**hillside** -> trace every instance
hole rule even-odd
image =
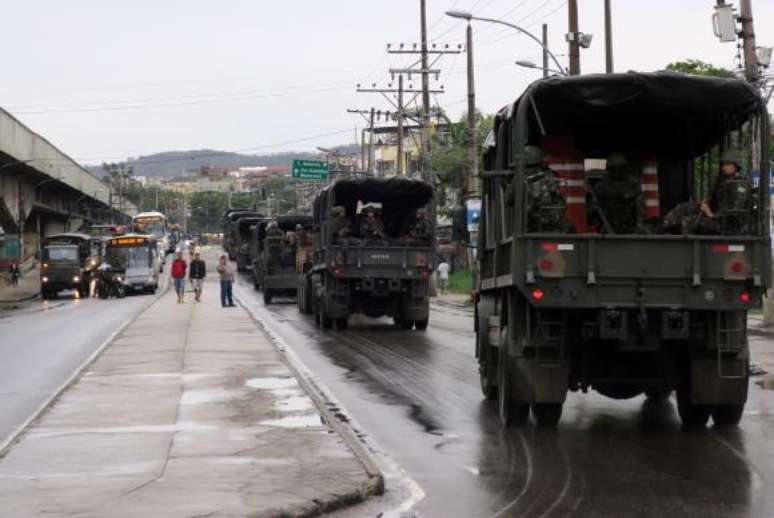
[[[174,151],[158,153],[129,160],[125,163],[134,167],[134,175],[138,176],[159,177],[171,177],[180,175],[184,170],[196,170],[203,166],[228,167],[244,167],[255,166],[288,165],[295,159],[314,159],[317,154],[309,152],[287,152],[264,155],[251,155],[217,151],[205,149],[206,150],[180,151]],[[102,165],[91,165],[86,168],[98,175],[103,176]]]

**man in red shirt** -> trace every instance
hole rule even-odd
[[[171,274],[174,281],[175,289],[178,296],[178,303],[184,303],[184,297],[186,278],[187,264],[182,255],[182,251],[178,250],[176,253],[176,257],[172,264],[171,270]]]

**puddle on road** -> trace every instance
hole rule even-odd
[[[271,390],[276,389],[286,389],[292,387],[298,386],[297,380],[292,377],[267,377],[263,378],[253,378],[246,381],[246,385],[251,388]]]
[[[301,428],[320,427],[325,425],[325,420],[320,414],[312,414],[311,415],[291,416],[276,419],[261,421],[259,424],[267,426],[272,426],[284,428]]]

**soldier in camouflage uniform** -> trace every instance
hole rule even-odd
[[[419,244],[428,245],[431,243],[432,237],[432,226],[430,222],[427,218],[427,212],[425,208],[421,208],[416,210],[416,217],[408,232],[408,237],[415,242]]]
[[[568,233],[574,232],[573,226],[566,218],[567,205],[565,196],[559,191],[559,181],[554,171],[543,165],[543,155],[541,149],[536,146],[525,146],[524,150],[526,167],[525,172],[526,176],[527,232]],[[513,204],[514,200],[513,184],[511,184],[507,198],[508,204]]]
[[[335,206],[332,210],[332,214],[333,216],[331,224],[331,232],[334,244],[341,239],[346,239],[350,237],[351,231],[350,223],[346,216],[344,207],[340,206]]]
[[[603,220],[603,231],[618,234],[648,233],[642,223],[644,218],[645,210],[645,202],[638,171],[622,153],[612,153],[607,160],[607,175],[593,187],[593,201],[599,211]]]
[[[749,233],[749,215],[751,200],[752,186],[747,178],[741,173],[742,163],[737,152],[729,149],[721,158],[721,170],[710,191],[709,198],[699,203],[687,202],[679,204],[666,215],[663,222],[664,231],[687,234],[701,234],[710,235],[714,234],[737,235]]]
[[[278,237],[284,237],[284,233],[279,227],[277,221],[273,221],[268,224],[267,230],[267,237],[277,238]]]
[[[376,210],[372,207],[365,207],[364,212],[365,216],[360,225],[360,235],[363,239],[370,240],[375,240],[384,239],[385,235],[383,224],[381,220],[376,217]]]

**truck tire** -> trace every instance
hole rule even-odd
[[[532,412],[538,427],[547,428],[556,428],[561,416],[563,408],[563,403],[534,403],[532,406]]]
[[[476,326],[477,354],[479,365],[479,371],[480,385],[483,396],[488,401],[495,401],[497,398],[497,357],[498,349],[491,346],[488,340],[488,318],[494,314],[495,302],[493,297],[489,296],[482,296],[476,306]]]
[[[264,306],[265,305],[270,305],[272,302],[272,294],[270,290],[266,289],[265,288],[263,295]]]
[[[672,391],[671,389],[659,388],[648,388],[644,391],[646,396],[649,400],[658,401],[662,401],[667,399],[670,395]]]
[[[741,404],[737,405],[717,405],[712,407],[711,412],[713,421],[716,427],[724,428],[731,427],[736,427],[739,423],[743,415],[745,404]]]
[[[498,412],[501,422],[504,427],[515,426],[523,426],[528,422],[530,406],[525,403],[516,403],[512,400],[510,364],[508,360],[507,346],[508,334],[508,325],[503,325],[501,333],[501,344],[498,350],[499,356],[497,364],[498,368],[498,388],[497,392]]]
[[[428,319],[422,319],[424,320],[419,320],[415,321],[415,329],[419,331],[423,331],[427,329],[429,321]]]
[[[710,416],[711,407],[707,405],[696,404],[691,401],[690,386],[690,380],[686,373],[677,391],[677,399],[678,413],[681,419],[684,428],[689,429],[702,428],[706,426]]]
[[[336,318],[335,323],[337,330],[342,331],[346,330],[348,326],[348,320],[345,316],[345,318]]]
[[[414,321],[412,320],[405,320],[401,319],[399,324],[401,328],[406,330],[410,330],[412,329],[414,325]]]
[[[327,313],[325,309],[325,302],[321,300],[320,307],[320,317],[319,315],[320,325],[321,329],[328,330],[332,328],[333,324],[333,319],[327,316]]]

